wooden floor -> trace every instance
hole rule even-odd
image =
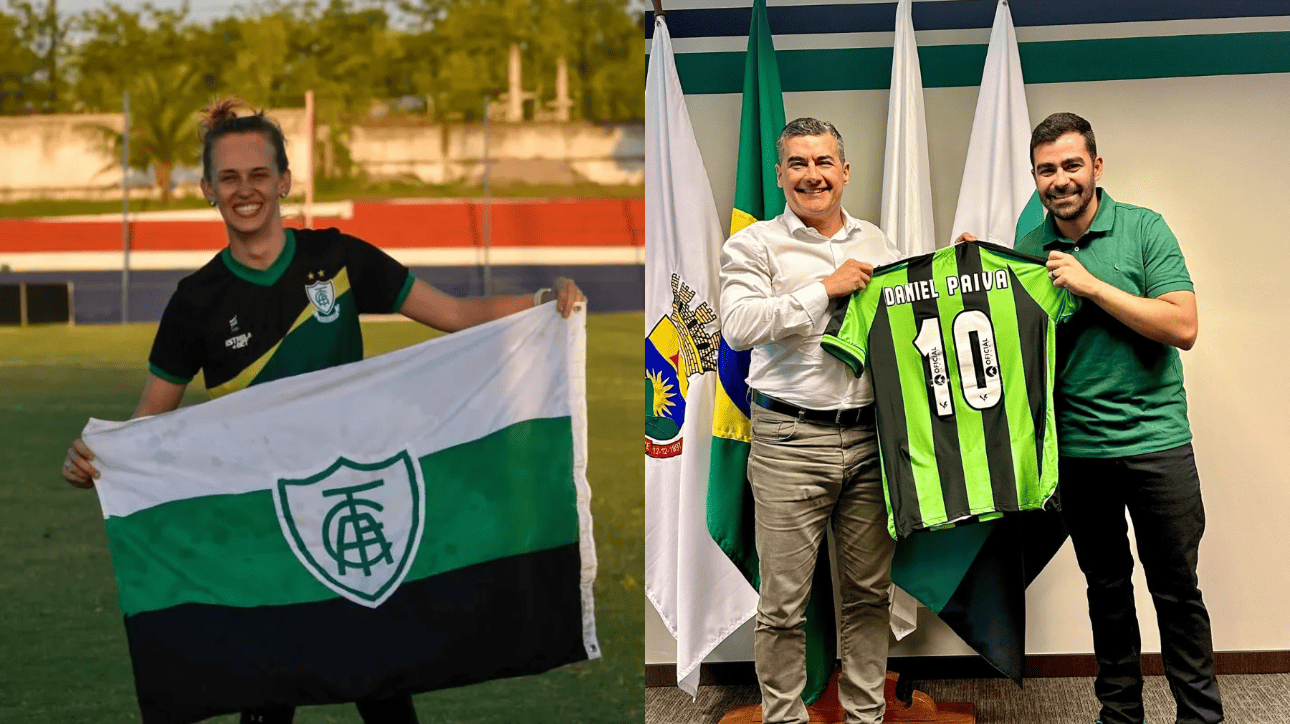
[[[918,682],[917,689],[926,692],[938,701],[970,702],[976,707],[977,724],[1092,724],[1098,713],[1091,678],[1030,678],[1022,688],[1006,680],[984,679]],[[717,724],[733,707],[758,704],[759,696],[756,686],[712,686],[700,688],[696,701],[675,687],[646,688],[645,693],[645,724]],[[1227,724],[1290,724],[1290,674],[1264,674],[1260,675],[1227,675],[1219,677]],[[1146,678],[1144,697],[1147,724],[1172,724],[1175,720],[1174,704],[1164,677]]]

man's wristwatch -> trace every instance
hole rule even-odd
[[[543,295],[548,292],[553,292],[553,288],[545,287],[536,291],[533,296],[533,306],[535,307],[541,305]]]

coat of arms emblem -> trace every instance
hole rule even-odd
[[[373,609],[380,605],[399,587],[412,565],[424,528],[425,489],[418,460],[408,449],[382,461],[366,464],[339,457],[322,471],[301,479],[279,478],[273,496],[283,534],[298,559],[317,580],[346,599]]]
[[[314,316],[321,322],[327,323],[335,320],[339,314],[339,306],[332,280],[314,282],[305,287],[305,293],[310,303],[314,308]]]

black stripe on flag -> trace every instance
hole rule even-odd
[[[879,303],[869,333],[869,360],[867,367],[875,397],[877,427],[881,432],[878,438],[882,461],[897,532],[902,536],[921,523],[921,513],[910,460],[906,413],[900,382],[899,371],[888,309],[885,303]]]
[[[294,605],[241,608],[189,603],[125,618],[143,724],[185,724],[253,707],[351,702],[361,698],[387,698],[535,673],[587,658],[583,640],[578,543],[506,558],[405,583],[377,609],[370,609],[340,598]]]
[[[1000,375],[1000,396],[996,404],[981,411],[985,445],[985,451],[969,451],[969,455],[985,453],[989,473],[994,509],[1000,511],[1017,511],[1019,506],[1011,444],[1011,432],[1006,412],[1006,391],[1002,386],[1002,365],[1006,363],[1000,357],[995,344],[996,375]],[[960,244],[956,246],[956,261],[960,274],[982,279],[984,273],[978,245]],[[987,290],[974,287],[971,291],[961,292],[965,311],[979,311],[985,314],[994,328]],[[986,374],[982,367],[980,349],[974,345],[972,352],[974,362],[977,366],[979,383],[984,387]],[[1016,289],[1021,285],[1014,282],[1011,288]]]
[[[1048,326],[1052,323],[1047,313],[1026,291],[1013,270],[1008,268],[1017,312],[1017,322],[1023,358],[1024,376],[1034,431],[1036,459],[1038,464],[1037,480],[1042,480],[1044,456],[1043,452],[1047,426],[1046,414],[1047,402]]]
[[[936,406],[932,384],[927,382],[923,388],[927,398],[926,413],[930,420],[935,453],[940,477],[940,490],[947,514],[951,520],[970,514],[964,470],[961,454],[957,420],[956,416],[942,417],[934,412]],[[908,281],[915,286],[922,281],[933,282],[933,255],[926,255],[909,261],[908,272]],[[912,304],[916,334],[925,319],[939,320],[938,304],[935,298],[915,300]],[[948,356],[953,348],[952,331],[942,327],[941,331],[943,348]],[[932,377],[929,363],[924,356],[922,360],[924,381],[929,381]],[[956,383],[951,382],[952,390]]]

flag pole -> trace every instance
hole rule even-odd
[[[304,213],[304,228],[312,228],[312,209],[314,197],[314,174],[313,165],[315,126],[314,105],[314,94],[312,90],[307,90],[305,94],[305,188]]]
[[[491,295],[491,205],[490,140],[491,125],[490,110],[490,98],[486,96],[484,102],[483,174],[483,243],[484,253],[483,276],[483,295]]]
[[[122,189],[123,195],[122,228],[123,261],[122,266],[121,301],[121,324],[128,324],[130,231],[129,226],[129,203],[128,176],[130,168],[129,156],[130,123],[129,90],[123,92],[123,133],[122,156]]]

